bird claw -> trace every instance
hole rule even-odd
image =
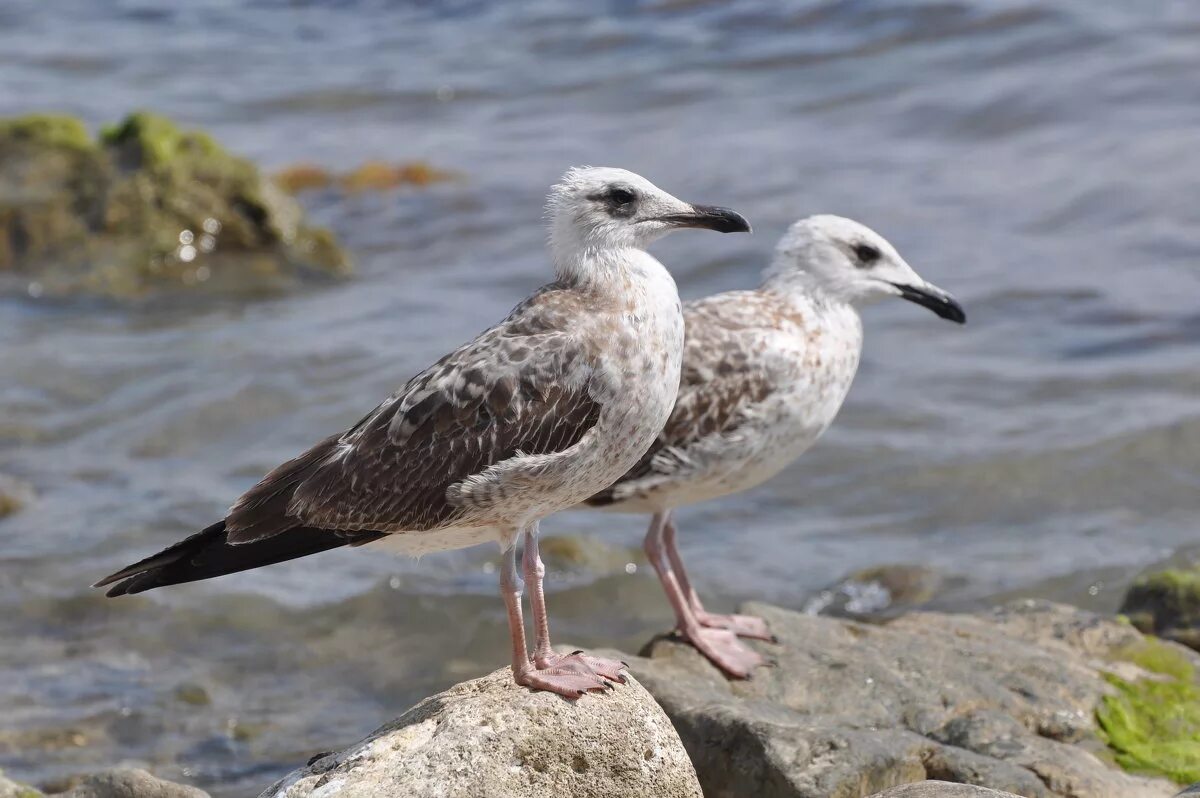
[[[608,680],[623,684],[627,683],[627,677],[620,672],[626,665],[621,661],[589,655],[579,650],[567,655],[552,654],[536,659],[538,667],[556,667],[591,673]]]
[[[568,668],[551,667],[547,668],[537,668],[531,664],[513,675],[516,682],[520,685],[536,690],[548,691],[575,700],[590,691],[605,691],[611,687],[606,681],[596,674]]]

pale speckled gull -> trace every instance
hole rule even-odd
[[[665,268],[643,248],[674,229],[692,227],[728,232],[749,230],[747,222],[732,210],[684,203],[637,175],[615,168],[585,168],[570,170],[549,196],[550,248],[558,278],[518,305],[506,319],[426,369],[346,432],[331,437],[273,471],[234,504],[225,519],[167,549],[100,580],[112,597],[254,568],[346,545],[381,544],[412,555],[496,541],[505,551],[500,583],[510,622],[514,678],[521,684],[574,697],[620,678],[621,663],[580,654],[558,655],[550,647],[537,538],[539,520],[585,499],[627,472],[650,446],[675,404],[683,342],[683,319],[675,283]],[[532,660],[526,646],[515,551],[521,534],[536,638]]]
[[[965,323],[964,310],[950,295],[920,278],[887,241],[863,225],[841,217],[822,215],[795,222],[780,242],[760,289],[719,294],[685,305],[686,337],[681,385],[673,413],[652,447],[619,482],[589,499],[586,505],[602,509],[653,514],[644,546],[676,614],[677,632],[731,677],[747,678],[763,658],[736,638],[772,639],[764,622],[757,617],[707,613],[689,581],[677,548],[672,509],[755,487],[775,475],[815,443],[835,418],[857,370],[862,346],[862,325],[857,307],[895,295],[927,307],[944,319]]]

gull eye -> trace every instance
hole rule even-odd
[[[608,193],[608,200],[615,205],[626,205],[633,202],[636,198],[635,192],[627,188],[621,187],[612,187]]]
[[[855,255],[859,262],[857,265],[861,268],[868,268],[881,258],[881,253],[878,248],[869,244],[861,243],[854,246],[853,250]]]

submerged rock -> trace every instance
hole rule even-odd
[[[1200,567],[1186,568],[1168,569],[1144,575],[1136,580],[1124,598],[1120,611],[1141,631],[1181,643],[1200,651]]]
[[[19,511],[34,500],[35,494],[32,485],[0,473],[0,519]]]
[[[1040,602],[1021,602],[991,613],[970,616],[917,611],[879,625],[798,613],[754,603],[744,611],[765,617],[780,644],[750,643],[777,663],[744,682],[730,682],[693,649],[667,637],[652,642],[641,657],[629,659],[631,670],[661,703],[681,735],[708,798],[754,795],[769,798],[860,798],[897,785],[929,779],[975,784],[1031,798],[1167,798],[1179,789],[1171,781],[1123,772],[1114,762],[1096,713],[1111,719],[1128,709],[1140,730],[1149,726],[1152,701],[1134,709],[1125,703],[1119,683],[1151,688],[1169,682],[1182,691],[1200,657],[1176,645],[1150,642],[1128,624],[1063,606]],[[1161,756],[1187,758],[1200,750],[1194,730],[1181,728],[1159,740]],[[1129,740],[1110,739],[1126,766],[1148,767],[1122,748]],[[1158,706],[1165,721],[1173,708]]]
[[[836,583],[818,592],[805,603],[804,611],[810,614],[820,614],[858,618],[880,618],[892,616],[906,609],[911,609],[930,602],[944,586],[948,578],[940,571],[929,566],[896,564],[873,567],[854,572]]]
[[[924,781],[916,783],[898,786],[876,794],[870,798],[1021,798],[1011,793],[998,791],[981,787],[941,781]]]
[[[455,173],[444,171],[422,161],[395,163],[379,161],[367,161],[346,174],[338,175],[314,164],[301,163],[290,166],[275,174],[274,179],[283,189],[292,194],[335,187],[346,193],[370,191],[386,191],[406,186],[421,188],[435,184],[460,179]]]
[[[197,788],[157,778],[144,770],[120,768],[101,772],[83,777],[63,798],[209,798],[209,794]]]
[[[275,289],[305,275],[341,276],[350,273],[349,261],[327,230],[307,225],[297,203],[248,161],[230,154],[204,133],[182,130],[164,117],[136,112],[92,140],[78,119],[47,115],[0,121],[0,276],[9,276],[33,296],[82,293],[124,298],[201,286],[221,293]]]
[[[320,756],[267,789],[260,798],[295,798],[337,795],[341,798],[461,796],[467,798],[569,796],[576,798],[643,798],[702,798],[696,774],[671,723],[648,693],[633,680],[604,694],[592,694],[573,702],[547,692],[532,692],[515,684],[507,667],[477,680],[461,683],[416,705],[390,724],[343,751]]]

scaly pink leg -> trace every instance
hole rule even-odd
[[[588,675],[606,680],[627,682],[620,670],[625,666],[624,662],[584,654],[580,651],[565,655],[554,652],[549,641],[548,618],[545,603],[543,587],[545,567],[540,557],[537,535],[538,527],[534,524],[525,530],[523,560],[526,584],[530,586],[531,609],[533,613],[536,638],[533,661],[539,669],[555,669]]]
[[[690,643],[716,666],[729,676],[736,678],[749,678],[754,667],[766,663],[763,657],[740,642],[731,630],[705,627],[698,622],[664,552],[662,534],[670,513],[656,513],[653,517],[644,542],[645,551],[661,582],[668,598],[676,614],[676,631],[682,638]]]
[[[724,615],[710,613],[705,610],[696,592],[691,585],[676,545],[676,529],[672,513],[667,511],[662,536],[663,546],[679,584],[699,624],[705,627],[727,629],[739,637],[764,640],[770,642],[777,642],[777,638],[770,632],[765,620],[756,616],[733,614]]]
[[[500,577],[501,591],[507,610],[512,646],[512,670],[517,684],[540,690],[546,690],[571,698],[578,698],[590,690],[606,689],[606,685],[602,679],[594,674],[565,670],[536,668],[528,656],[521,604],[522,589],[517,575],[515,546],[505,552]]]

